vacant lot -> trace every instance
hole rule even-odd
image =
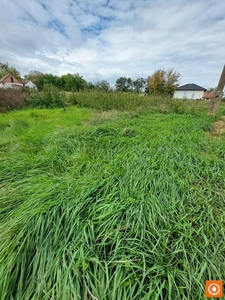
[[[64,300],[74,299],[125,300],[144,299],[157,300],[204,299],[204,288],[205,280],[216,279],[225,279],[225,240],[224,236],[225,218],[225,136],[223,132],[214,133],[213,118],[200,111],[189,110],[189,112],[163,114],[155,112],[120,112],[115,110],[102,113],[83,108],[72,107],[64,109],[15,111],[0,117],[0,300],[20,300],[41,299]]]

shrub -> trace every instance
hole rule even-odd
[[[73,91],[71,92],[66,92],[67,100],[68,103],[72,105],[76,105],[78,104],[77,99],[77,95],[78,93]]]
[[[27,94],[23,89],[13,89],[9,88],[7,89],[0,89],[0,112],[7,112],[11,110],[17,109],[21,109],[25,107],[26,105],[26,100],[28,96],[28,92]]]
[[[185,109],[184,105],[183,103],[176,100],[171,99],[170,103],[169,105],[172,111],[172,112],[176,113],[180,113],[180,114],[184,113]]]
[[[142,108],[150,108],[151,104],[148,97],[141,97],[137,94],[126,92],[118,92],[112,91],[108,92],[100,91],[89,91],[85,92],[78,93],[76,98],[77,104],[81,107],[86,107],[95,109],[103,111],[116,109],[121,110],[134,110]]]
[[[30,96],[27,100],[28,105],[32,107],[47,108],[51,108],[64,107],[66,106],[65,97],[66,99],[65,93],[59,90],[54,86],[49,84],[45,84],[41,92],[37,91],[34,90],[30,92]]]

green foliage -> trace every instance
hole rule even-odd
[[[224,279],[225,262],[224,213],[224,178],[225,158],[224,137],[214,140],[202,130],[213,120],[204,114],[195,115],[187,114],[163,114],[148,112],[134,116],[123,113],[115,118],[103,120],[104,113],[96,113],[89,110],[72,107],[65,110],[60,109],[48,110],[29,110],[18,112],[13,112],[3,116],[4,130],[0,131],[0,183],[1,187],[0,220],[0,300],[17,299],[84,299],[91,298],[116,300],[121,299],[203,300],[205,295],[204,287],[206,279]]]
[[[9,73],[13,75],[17,78],[21,80],[21,76],[20,73],[17,69],[13,67],[9,67],[8,63],[0,63],[0,78],[8,74]]]
[[[172,112],[177,113],[184,113],[185,109],[184,103],[182,102],[174,101],[176,100],[172,99],[170,101],[170,107],[172,111]]]
[[[78,97],[78,93],[77,93],[73,91],[74,92],[65,92],[66,97],[68,104],[73,105],[77,105],[78,103],[77,99]]]
[[[146,80],[142,78],[138,78],[135,80],[130,79],[132,78],[121,77],[116,80],[116,84],[115,86],[117,91],[129,92],[140,93],[144,91],[146,86]]]
[[[43,84],[43,78],[44,74],[42,72],[35,70],[34,71],[30,71],[29,74],[28,74],[23,77],[27,80],[31,80],[37,87],[39,91],[42,88]]]
[[[97,83],[95,85],[96,89],[101,91],[105,91],[106,92],[110,90],[110,84],[105,80],[100,80],[102,81],[97,81]]]
[[[66,103],[66,98],[65,93],[62,92],[57,89],[54,85],[48,84],[44,84],[43,89],[41,92],[33,90],[34,91],[30,91],[30,95],[28,99],[27,100],[28,105],[32,107],[47,108],[65,107]]]
[[[215,92],[216,91],[216,87],[214,88],[210,87],[212,88],[209,88],[205,91],[208,92]]]
[[[155,95],[148,96],[131,93],[111,91],[107,93],[100,91],[85,91],[87,92],[76,93],[75,97],[75,101],[70,103],[78,104],[80,107],[84,107],[91,108],[103,111],[108,110],[116,109],[117,110],[129,110],[127,111],[136,110],[152,110],[163,113],[184,113],[185,110],[189,111],[188,107],[189,103],[184,103],[183,101],[175,100],[165,96]],[[194,112],[197,113],[198,109],[195,108]]]
[[[96,86],[96,85],[90,82],[88,82],[87,85],[87,90],[95,90]]]
[[[147,83],[146,79],[141,78],[137,78],[137,79],[133,81],[133,91],[136,93],[140,93],[144,91],[146,87],[146,83]]]
[[[31,80],[35,83],[39,90],[42,90],[44,87],[44,85],[51,85],[61,90],[68,91],[80,91],[85,89],[89,87],[88,86],[87,82],[83,79],[83,77],[78,74],[70,74],[62,75],[61,77],[51,74],[44,74],[38,71],[32,71],[27,75],[26,74],[25,78]]]
[[[116,80],[116,84],[115,86],[117,91],[129,92],[133,90],[133,84],[131,78],[121,77]]]
[[[84,90],[87,86],[87,84],[85,80],[78,74],[69,74],[61,76],[61,80],[64,81],[64,87],[65,91],[79,91]]]
[[[105,110],[117,109],[120,110],[134,110],[140,108],[145,108],[150,105],[149,104],[149,98],[145,97],[140,97],[142,96],[132,93],[128,93],[111,91],[106,93],[107,92],[99,91],[89,91],[85,92],[79,93],[77,95],[77,102],[80,107],[85,107],[92,108],[104,111]]]

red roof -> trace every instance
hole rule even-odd
[[[5,79],[10,76],[15,78],[20,84],[23,84],[21,80],[17,78],[13,75],[9,73],[10,74],[7,74],[0,79],[0,84],[2,81],[3,83]]]
[[[212,98],[214,94],[210,92],[204,92],[203,94],[203,98],[210,99]]]

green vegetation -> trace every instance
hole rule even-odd
[[[225,242],[224,233],[225,217],[224,208],[225,194],[224,189],[225,151],[223,134],[216,139],[206,132],[213,132],[213,118],[206,115],[205,103],[193,101],[179,102],[159,101],[155,98],[141,97],[131,98],[130,107],[122,107],[121,101],[112,98],[110,103],[118,103],[112,107],[105,104],[104,111],[91,110],[85,107],[97,108],[98,100],[106,104],[106,98],[85,98],[83,94],[78,94],[76,100],[80,106],[55,109],[32,109],[11,112],[0,116],[0,250],[0,300],[82,299],[117,300],[145,299],[156,300],[204,299],[204,282],[209,279],[225,279]],[[142,103],[134,110],[137,98]],[[146,111],[147,105],[151,105],[152,110]],[[193,105],[204,106],[193,109]]]
[[[29,90],[29,97],[27,98],[27,102],[28,106],[32,107],[47,108],[58,108],[66,106],[66,99],[65,92],[61,92],[53,85],[49,84],[45,84],[42,91],[40,92],[36,90],[32,90],[34,89]]]
[[[16,77],[21,80],[21,76],[19,71],[15,68],[14,67],[10,67],[7,62],[5,63],[1,63],[0,61],[0,78],[1,78],[7,74],[9,73],[14,75]]]

